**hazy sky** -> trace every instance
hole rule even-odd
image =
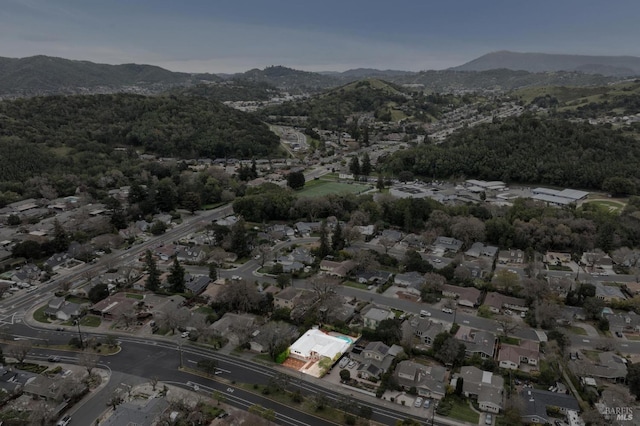
[[[0,0],[0,57],[22,57],[40,54],[115,64],[132,62],[154,64],[176,71],[221,73],[236,72],[273,65],[282,65],[309,71],[339,71],[361,67],[410,70],[441,69],[461,64],[491,51],[504,50],[531,52],[640,56],[640,0],[439,0],[53,0]]]

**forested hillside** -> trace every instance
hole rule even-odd
[[[386,160],[384,167],[394,173],[406,170],[422,176],[444,178],[468,176],[475,178],[511,182],[554,185],[578,188],[602,188],[610,178],[640,179],[640,143],[616,130],[584,124],[577,124],[562,120],[542,119],[527,115],[459,131],[452,135],[447,142],[440,145],[423,145],[396,153]]]
[[[109,156],[115,147],[129,148],[157,155],[188,158],[207,157],[233,157],[248,158],[267,155],[277,149],[279,140],[266,126],[253,116],[227,107],[215,101],[196,97],[152,97],[118,94],[119,95],[63,96],[43,97],[0,102],[0,156],[3,160],[0,176],[1,181],[23,180],[36,173],[46,173],[54,169],[64,172],[73,172],[100,162],[102,156]]]
[[[198,96],[208,98],[222,102],[231,101],[266,101],[280,94],[280,90],[273,86],[265,82],[242,80],[229,80],[219,83],[200,84],[192,87],[173,89],[171,93],[181,94],[191,96]]]

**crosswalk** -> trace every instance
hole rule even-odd
[[[0,313],[0,326],[5,325],[11,325],[19,323],[22,323],[25,313],[24,311],[19,311],[21,312],[14,313],[10,315],[1,315]]]

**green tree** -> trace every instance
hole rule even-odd
[[[363,155],[363,158],[361,164],[361,174],[366,177],[367,177],[371,174],[372,168],[372,167],[369,155],[366,151]]]
[[[248,256],[250,253],[248,237],[246,230],[245,220],[241,217],[236,223],[232,225],[229,240],[230,238],[230,250],[234,253],[240,258]]]
[[[349,169],[352,174],[353,174],[355,179],[357,179],[359,175],[360,177],[361,171],[360,162],[358,157],[354,156],[351,160],[349,164]]]
[[[165,233],[167,229],[167,226],[165,222],[158,220],[157,220],[153,222],[154,223],[150,226],[149,231],[154,235],[160,235]]]
[[[10,214],[7,219],[7,224],[10,226],[16,226],[20,225],[22,221],[21,220],[19,216],[15,214]]]
[[[339,374],[340,374],[340,377],[343,382],[348,382],[350,379],[351,378],[350,371],[346,369],[342,369]]]
[[[321,224],[320,231],[320,243],[318,249],[318,258],[323,259],[331,252],[328,239],[328,228],[326,223],[327,222],[323,220]]]
[[[196,192],[190,191],[184,194],[182,201],[183,206],[188,210],[189,210],[191,214],[195,214],[193,213],[200,208],[201,204],[201,198]]]
[[[289,187],[295,190],[303,188],[305,184],[305,177],[303,172],[302,171],[298,171],[296,172],[292,172],[288,174],[287,179],[287,183]]]
[[[335,251],[339,251],[343,249],[345,245],[345,240],[343,236],[342,229],[342,227],[339,221],[336,224],[331,240],[332,250]]]
[[[70,242],[69,236],[67,232],[56,218],[54,221],[54,237],[52,241],[52,246],[56,253],[64,252],[68,249]]]
[[[276,281],[277,285],[279,288],[283,289],[291,285],[291,275],[282,273],[276,277]]]
[[[88,297],[90,301],[94,304],[104,299],[109,296],[109,290],[107,284],[97,284],[90,289],[88,293]]]
[[[214,281],[218,279],[218,271],[216,266],[214,263],[210,263],[209,266],[209,278]]]
[[[145,268],[147,273],[146,288],[151,291],[155,292],[159,289],[160,285],[160,272],[158,269],[156,261],[151,251],[147,250],[145,253]]]
[[[632,394],[636,395],[636,399],[640,399],[640,363],[633,363],[627,366],[627,372],[626,381]]]
[[[169,270],[169,275],[167,279],[169,285],[172,292],[177,293],[184,293],[185,289],[185,270],[176,257],[173,263]]]

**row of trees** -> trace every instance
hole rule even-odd
[[[450,136],[446,143],[438,145],[422,145],[406,150],[399,150],[386,160],[383,167],[386,171],[397,174],[403,171],[410,171],[419,176],[448,179],[452,177],[471,176],[482,179],[521,183],[544,184],[567,187],[601,189],[609,178],[623,178],[625,186],[614,192],[619,193],[637,189],[640,172],[635,166],[640,159],[640,145],[632,138],[626,135],[622,131],[556,119],[542,119],[526,114],[519,117],[509,118],[462,130]],[[608,181],[607,186],[609,190],[615,182]],[[634,185],[625,184],[628,178]]]

